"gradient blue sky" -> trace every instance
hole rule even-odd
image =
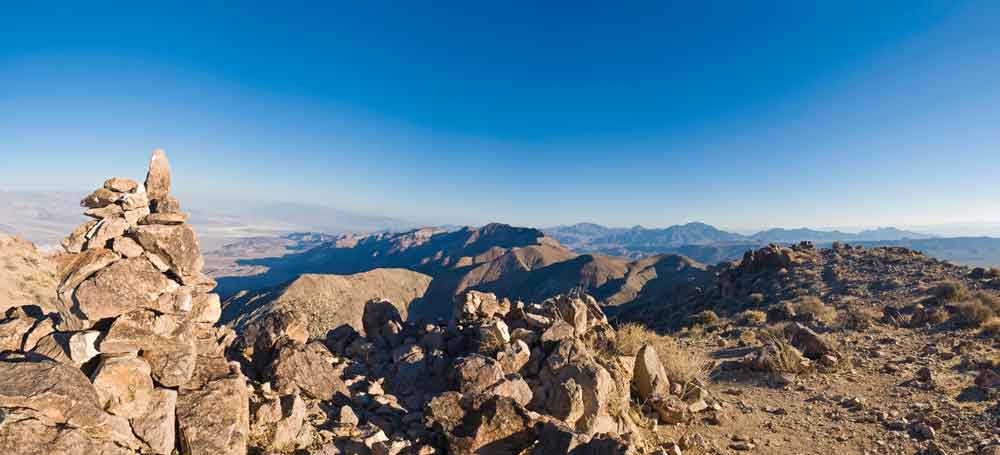
[[[165,147],[173,162],[179,195],[190,201],[267,199],[315,203],[428,223],[483,223],[494,220],[536,226],[587,221],[616,225],[662,226],[696,219],[730,228],[781,226],[908,225],[1000,220],[1000,1],[722,2],[509,2],[282,2],[269,7],[250,7],[247,2],[149,6],[148,2],[90,3],[25,10],[26,2],[4,5],[0,29],[0,189],[89,190],[110,174],[140,177],[151,148]]]

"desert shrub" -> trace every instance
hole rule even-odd
[[[873,325],[877,315],[874,311],[864,307],[858,306],[851,306],[846,309],[838,313],[833,326],[842,330],[850,330],[861,331],[870,329]]]
[[[929,312],[927,317],[927,321],[935,325],[943,323],[947,321],[950,317],[950,313],[946,310],[942,308],[938,308]]]
[[[949,280],[937,283],[931,290],[932,295],[941,303],[945,303],[959,300],[965,297],[967,293],[967,291],[964,285],[956,281]]]
[[[753,293],[748,296],[749,303],[753,306],[759,306],[764,302],[765,298],[762,293]]]
[[[988,269],[985,276],[987,278],[1000,278],[1000,268],[995,267],[991,267],[993,268]]]
[[[826,305],[818,298],[814,296],[802,296],[792,300],[791,304],[795,311],[796,317],[808,321],[813,320],[825,322],[832,322],[836,316],[836,310]]]
[[[974,295],[974,299],[977,300],[983,304],[988,307],[994,312],[1000,314],[1000,297],[995,295],[984,292],[978,292]]]
[[[767,315],[765,312],[757,310],[747,310],[739,314],[738,320],[740,324],[744,325],[753,326],[763,325],[767,320]]]
[[[956,305],[958,321],[962,324],[969,327],[978,327],[996,316],[994,312],[989,306],[978,300],[972,300],[959,303]]]
[[[680,345],[673,338],[659,334],[639,324],[629,323],[620,327],[617,332],[617,344],[620,351],[626,355],[636,355],[643,345],[650,345],[655,349],[670,381],[684,385],[706,380],[707,376],[709,363],[702,355],[684,348]]]
[[[775,373],[805,373],[808,369],[808,363],[802,353],[785,339],[783,334],[776,334],[769,330],[761,334],[765,344],[761,349],[757,367],[761,369]]]
[[[985,336],[991,337],[995,339],[1000,339],[1000,317],[994,317],[989,320],[985,322],[981,325],[981,334]]]
[[[710,310],[704,310],[692,316],[692,319],[695,323],[703,325],[708,325],[717,323],[719,321],[719,317],[714,311]]]

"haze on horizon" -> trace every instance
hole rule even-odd
[[[211,6],[117,5],[6,6],[0,31],[0,190],[87,190],[95,185],[89,176],[142,169],[152,147],[164,147],[171,157],[179,195],[186,201],[283,201],[324,205],[427,224],[481,224],[492,221],[539,227],[588,221],[613,226],[665,226],[695,220],[742,231],[765,227],[936,226],[952,223],[1000,223],[1000,3],[987,1],[916,2],[773,2],[768,5],[727,2],[655,2],[614,5],[438,2],[432,7],[375,2],[264,7],[217,3]]]

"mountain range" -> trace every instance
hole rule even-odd
[[[543,229],[546,233],[573,250],[638,257],[642,257],[652,254],[678,252],[681,247],[701,246],[750,248],[769,243],[797,243],[803,241],[811,241],[817,243],[879,241],[891,241],[909,239],[926,239],[934,236],[888,227],[856,232],[824,231],[805,228],[791,229],[774,228],[747,235],[724,231],[699,221],[663,228],[648,228],[636,226],[630,228],[608,227],[592,223],[582,223],[566,226],[559,226]]]

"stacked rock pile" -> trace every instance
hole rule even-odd
[[[93,454],[140,453],[171,454],[178,448],[183,453],[245,454],[249,420],[247,386],[237,364],[226,361],[224,349],[236,335],[229,329],[213,327],[221,313],[219,296],[210,292],[216,283],[201,273],[203,264],[198,239],[170,190],[170,168],[165,153],[154,151],[144,186],[130,179],[112,178],[80,202],[92,220],[81,225],[62,242],[68,254],[58,261],[57,313],[46,314],[34,305],[10,309],[0,327],[6,351],[0,363],[0,453],[52,453]]]

